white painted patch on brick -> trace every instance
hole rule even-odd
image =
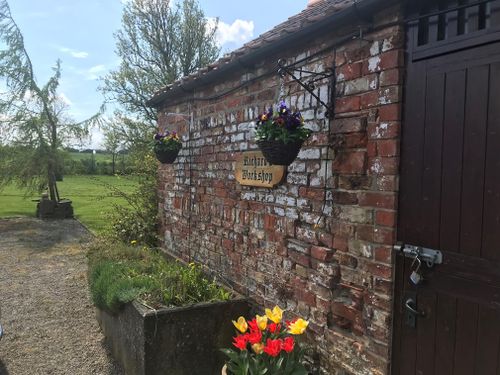
[[[383,138],[387,129],[388,129],[388,124],[386,123],[380,123],[380,125],[376,127],[375,128],[374,132],[372,135],[373,138]]]
[[[381,160],[375,160],[371,168],[370,169],[373,173],[378,174],[382,173],[383,171],[383,167],[380,161]]]
[[[274,207],[274,213],[279,216],[284,217],[285,215],[285,210],[283,208],[279,207]]]
[[[394,48],[393,41],[393,37],[391,36],[390,38],[384,39],[382,47],[382,52],[385,52],[393,49]]]
[[[308,110],[301,112],[302,116],[305,121],[311,120],[315,118],[315,113],[314,109],[310,109],[312,110]]]
[[[370,48],[370,55],[373,56],[378,55],[380,50],[380,46],[379,41],[375,41]]]
[[[256,196],[257,195],[253,192],[246,192],[242,194],[241,197],[242,200],[255,200]]]
[[[379,56],[376,56],[371,58],[368,60],[369,66],[368,64],[368,69],[370,72],[374,72],[379,70],[379,65],[381,60]]]
[[[308,149],[301,149],[298,156],[299,159],[319,159],[320,157],[320,150],[316,148]]]

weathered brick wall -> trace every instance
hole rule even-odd
[[[392,278],[391,247],[395,237],[402,85],[403,29],[394,25],[364,36],[371,42],[354,40],[339,47],[335,54],[332,48],[308,62],[304,68],[320,71],[332,66],[335,55],[337,74],[336,118],[329,124],[322,107],[296,84],[286,81],[287,102],[301,110],[308,126],[315,132],[305,144],[296,161],[289,167],[286,182],[273,189],[240,186],[234,179],[235,157],[242,151],[256,149],[253,139],[253,124],[258,114],[277,101],[279,81],[275,74],[254,82],[217,100],[185,101],[177,105],[166,103],[160,112],[160,127],[180,130],[184,139],[184,149],[173,166],[161,166],[160,207],[165,250],[187,261],[199,262],[217,273],[239,291],[254,298],[258,304],[269,306],[277,304],[310,320],[311,340],[316,342],[323,374],[387,374],[388,370],[391,327]],[[265,72],[274,70],[277,57],[287,57],[289,63],[311,55],[333,39],[325,34],[324,39],[269,58],[253,71],[246,71],[194,92],[195,97],[207,97],[221,93]],[[329,81],[318,83],[316,91],[326,102],[330,96]],[[194,123],[190,130],[186,121],[167,113],[194,113]],[[375,18],[382,24],[394,18],[395,13]]]

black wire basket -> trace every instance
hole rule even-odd
[[[180,150],[181,149],[173,150],[162,150],[154,149],[156,157],[160,163],[165,164],[172,164],[175,160]]]
[[[279,140],[258,140],[257,144],[266,159],[270,164],[277,165],[283,165],[287,166],[291,164],[296,158],[303,144],[303,140],[293,142],[285,143]]]

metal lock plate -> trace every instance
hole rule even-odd
[[[403,244],[405,245],[399,243],[394,246],[395,251],[400,251],[407,257],[413,258],[417,258],[417,257],[427,265],[427,267],[431,268],[435,265],[442,264],[443,260],[443,256],[441,251],[423,247],[411,245]]]

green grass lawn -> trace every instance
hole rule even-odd
[[[65,176],[63,181],[58,183],[58,187],[61,198],[72,199],[75,216],[93,231],[98,232],[102,231],[106,226],[107,222],[105,214],[113,209],[113,204],[127,204],[122,197],[111,196],[111,191],[108,186],[111,185],[116,187],[125,192],[132,192],[137,185],[136,181],[129,177],[101,176]],[[36,199],[40,196],[24,197],[24,192],[11,185],[0,191],[0,217],[19,216],[35,216],[36,204],[32,199]]]

